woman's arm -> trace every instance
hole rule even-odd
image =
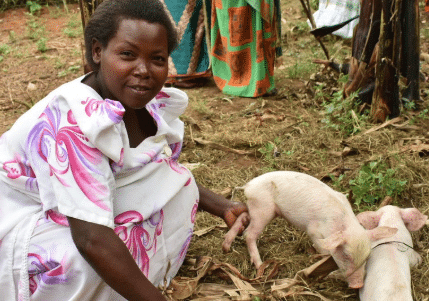
[[[246,204],[239,202],[234,202],[225,198],[221,195],[213,192],[207,188],[197,183],[199,191],[200,197],[199,205],[199,209],[206,211],[216,216],[223,218],[229,228],[231,228],[239,216],[244,212],[249,212]],[[250,221],[246,219],[241,222],[243,223],[238,233],[242,233],[247,226]]]
[[[68,218],[73,240],[77,248],[83,257],[106,283],[127,300],[150,301],[166,300],[162,294],[145,276],[141,271],[123,242],[111,228],[77,219],[69,217]]]

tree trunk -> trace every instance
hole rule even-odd
[[[407,87],[402,94],[402,100],[407,101],[419,101],[419,58],[420,54],[419,39],[419,13],[417,0],[408,1],[402,0],[362,0],[360,20],[355,30],[352,47],[352,58],[350,62],[349,80],[344,89],[345,98],[357,90],[361,101],[371,103],[371,118],[375,121],[385,121],[386,117],[394,118],[400,114],[400,93],[398,83],[400,74],[406,79]]]
[[[365,91],[369,89],[370,96],[366,98],[369,103],[371,102],[372,94],[373,89],[370,88],[374,86],[375,76],[375,61],[377,49],[376,45],[378,43],[380,32],[381,0],[363,0],[361,6],[360,17],[359,22],[355,29],[352,42],[352,58],[350,62],[349,80],[345,87],[344,92],[346,97],[358,90]]]
[[[401,73],[407,80],[407,89],[403,92],[402,99],[410,101],[420,101],[419,88],[419,61],[420,53],[419,8],[417,0],[412,0],[410,1],[402,1],[403,10],[402,27],[402,46]]]
[[[89,19],[95,10],[96,8],[103,0],[79,0],[79,4],[81,13],[81,18],[82,22],[83,30],[85,30],[85,27]],[[88,73],[88,72],[92,71],[91,68],[86,61],[85,56],[85,48],[83,43],[81,43],[82,55],[82,59],[84,70],[84,74]]]
[[[370,114],[373,121],[385,121],[388,116],[392,118],[398,116],[400,112],[399,103],[398,71],[395,65],[397,60],[396,56],[398,52],[394,47],[398,45],[396,42],[401,31],[394,30],[398,28],[396,20],[399,14],[398,7],[395,0],[383,0],[382,4],[381,21],[379,44],[379,49],[377,57],[376,70],[376,79]],[[397,0],[398,4],[402,0]]]
[[[84,30],[85,28],[85,27],[89,19],[95,10],[97,6],[103,2],[103,0],[79,0],[79,5],[80,5],[82,24]]]

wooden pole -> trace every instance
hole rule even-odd
[[[419,88],[419,61],[420,53],[419,8],[417,0],[404,1],[396,0],[402,3],[403,18],[401,18],[402,42],[401,63],[400,67],[401,73],[407,80],[407,87],[402,95],[402,99],[409,101],[420,101]]]
[[[401,15],[397,8],[395,0],[383,0],[382,4],[380,33],[379,44],[379,51],[377,56],[375,89],[372,100],[370,115],[373,121],[385,121],[387,117],[393,118],[399,116],[399,98],[398,75],[398,71],[394,63],[394,54],[396,51],[394,48],[395,29],[394,22],[395,16]]]

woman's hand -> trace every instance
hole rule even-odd
[[[237,220],[238,217],[245,212],[248,212],[248,207],[244,203],[238,202],[231,202],[230,206],[225,210],[223,218],[225,221],[228,227],[230,228],[234,225]],[[245,219],[240,219],[241,224],[239,227],[238,234],[242,234],[243,232],[250,222],[248,218],[243,218]]]
[[[225,198],[221,195],[215,193],[201,185],[197,184],[199,189],[200,196],[199,209],[206,211],[210,213],[223,219],[226,223],[229,228],[233,226],[238,217],[243,213],[248,211],[247,205],[243,203],[239,202],[234,202]],[[249,218],[243,218],[245,219],[240,219],[241,225],[238,232],[240,234],[242,233],[249,223]]]

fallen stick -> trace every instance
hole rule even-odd
[[[233,149],[223,145],[210,141],[198,138],[193,138],[194,141],[200,144],[209,146],[215,149],[217,149],[233,153],[241,155],[254,155],[254,153],[253,151],[249,151]]]

